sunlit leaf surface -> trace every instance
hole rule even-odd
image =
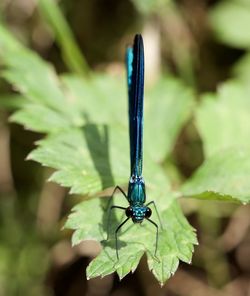
[[[179,259],[190,264],[194,248],[192,244],[197,244],[195,233],[184,217],[178,205],[170,192],[166,192],[166,196],[155,196],[156,203],[159,210],[163,229],[160,228],[159,235],[159,243],[157,251],[157,257],[154,256],[155,248],[156,230],[154,226],[145,220],[141,225],[133,224],[131,220],[123,227],[119,235],[118,252],[119,250],[119,260],[117,260],[116,253],[114,231],[125,218],[124,212],[118,209],[114,211],[111,221],[110,232],[110,239],[106,242],[107,222],[108,212],[104,211],[107,205],[107,201],[105,198],[92,200],[83,202],[75,207],[66,224],[65,227],[75,229],[73,237],[73,244],[77,244],[84,240],[99,240],[104,248],[97,258],[92,261],[88,267],[86,275],[90,278],[100,276],[104,276],[116,271],[121,279],[128,273],[135,270],[142,255],[146,252],[149,267],[162,285],[175,272],[179,264]],[[122,206],[127,206],[128,204],[122,195],[118,195],[114,200],[114,204]],[[156,213],[154,212],[152,218],[155,222],[159,223]]]

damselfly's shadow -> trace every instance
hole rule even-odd
[[[107,125],[99,125],[88,123],[84,126],[83,130],[87,145],[95,168],[99,175],[102,185],[102,189],[110,188],[115,186],[114,179],[112,172],[110,159],[109,148],[109,130]],[[102,231],[107,231],[108,209],[108,204],[109,198],[100,198],[101,207],[103,208],[104,212],[102,219],[102,223],[99,225]],[[111,223],[110,232],[111,237],[120,222],[114,214],[113,212],[110,221]],[[108,245],[115,248],[114,242],[113,240],[105,241],[106,238],[104,236],[103,244]],[[109,206],[113,206],[113,199],[109,204]],[[124,241],[122,244],[125,245]]]

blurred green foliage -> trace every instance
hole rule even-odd
[[[105,243],[106,231],[106,199],[97,197],[108,195],[105,190],[117,185],[127,185],[129,169],[129,159],[126,108],[126,91],[123,71],[116,75],[91,70],[59,6],[48,0],[40,0],[37,7],[53,38],[60,51],[63,63],[70,73],[58,74],[50,62],[46,62],[33,51],[24,47],[2,23],[0,27],[0,49],[1,75],[15,90],[14,94],[4,85],[0,100],[0,107],[7,112],[15,110],[9,119],[32,131],[45,136],[37,142],[37,147],[29,154],[28,159],[36,161],[55,170],[49,180],[70,188],[70,193],[82,195],[84,200],[75,206],[64,227],[74,230],[72,241],[74,245],[89,239],[99,241],[104,249],[87,267],[87,277],[105,276],[116,271],[121,279],[136,268],[142,256],[146,251],[148,266],[161,285],[176,272],[180,261],[190,263],[197,239],[194,230],[187,221],[177,201],[178,197],[226,201],[232,201],[245,204],[250,201],[250,164],[248,136],[250,125],[249,87],[247,83],[250,71],[248,35],[244,33],[249,21],[250,6],[246,0],[236,1],[221,1],[208,12],[213,31],[220,42],[245,50],[245,54],[232,69],[234,76],[230,81],[225,82],[213,93],[198,95],[193,76],[196,70],[191,44],[193,40],[186,42],[186,34],[183,42],[177,42],[182,34],[175,36],[175,32],[182,32],[185,23],[181,8],[173,1],[132,1],[142,28],[155,21],[155,30],[165,26],[164,13],[173,21],[173,34],[170,29],[169,38],[175,72],[181,79],[173,75],[160,74],[160,78],[151,86],[146,88],[144,148],[144,168],[148,200],[155,199],[164,227],[160,234],[157,260],[153,257],[154,249],[151,238],[156,236],[153,228],[146,224],[139,227],[129,225],[120,236],[120,260],[116,263],[114,239]],[[44,295],[42,282],[48,267],[48,244],[42,241],[31,226],[28,240],[26,224],[7,212],[1,214],[3,221],[0,231],[3,241],[0,247],[0,279],[2,292],[17,296],[19,291],[26,295]],[[193,129],[198,131],[202,145],[204,160],[190,178],[186,178],[174,158],[182,133],[193,119]],[[112,218],[112,232],[122,218],[122,213],[117,213]],[[124,206],[126,202],[118,195],[114,203]],[[18,275],[14,286],[8,285],[13,275]],[[188,156],[188,148],[184,145],[179,153]],[[168,176],[174,172],[177,183],[173,184]],[[18,258],[14,267],[12,257],[15,253]],[[193,159],[188,159],[186,166],[192,166]],[[30,285],[35,290],[27,292]],[[18,235],[8,236],[8,232]]]
[[[241,48],[250,49],[250,38],[249,34],[247,34],[245,29],[249,27],[250,23],[250,2],[247,0],[230,0],[228,1],[222,1],[217,4],[210,12],[210,23],[216,34],[217,38],[229,45]]]
[[[149,0],[144,1],[138,0],[132,0],[133,3],[136,7],[140,13],[144,14],[148,15],[147,14],[151,15],[154,13],[159,14],[159,11],[166,9],[167,6],[172,3],[172,0],[155,0],[157,1]]]
[[[45,279],[45,275],[48,270],[49,258],[47,246],[41,237],[36,232],[33,219],[32,223],[28,223],[27,218],[17,209],[15,207],[14,201],[11,196],[6,196],[5,199],[2,199],[0,205],[0,225],[1,223],[0,233],[0,295],[19,295],[20,291],[21,291],[27,295],[43,295],[48,292],[43,283]]]

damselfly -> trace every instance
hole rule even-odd
[[[144,88],[144,53],[143,40],[141,35],[135,35],[133,47],[128,47],[126,53],[127,79],[128,87],[129,109],[129,124],[130,146],[130,160],[131,170],[127,196],[121,187],[116,186],[111,197],[115,194],[116,190],[120,190],[121,192],[129,202],[129,206],[127,208],[114,205],[109,209],[107,236],[107,240],[109,236],[110,213],[112,209],[120,209],[124,210],[127,217],[117,228],[115,232],[116,250],[117,259],[119,259],[118,250],[118,232],[125,223],[131,218],[134,223],[141,223],[145,219],[154,225],[156,229],[155,252],[155,257],[156,255],[158,243],[158,225],[154,221],[150,219],[152,212],[149,206],[153,205],[160,221],[160,219],[154,200],[146,204],[146,196],[145,183],[142,174],[143,152],[143,110]]]

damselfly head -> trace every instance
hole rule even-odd
[[[149,218],[151,216],[152,212],[150,208],[149,207],[141,206],[129,206],[126,210],[125,212],[127,217],[131,218],[134,223],[141,223],[144,219],[145,218]]]

